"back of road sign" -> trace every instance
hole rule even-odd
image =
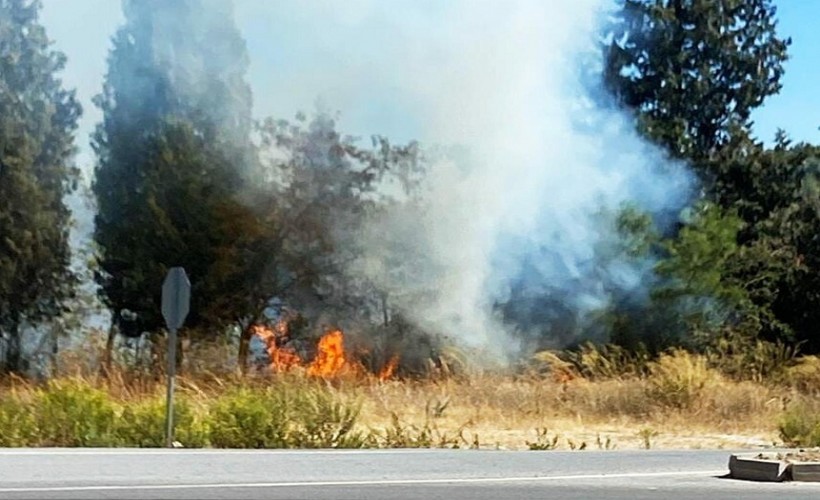
[[[164,281],[162,289],[162,303],[161,310],[167,326],[169,330],[177,330],[182,326],[189,312],[191,287],[190,282],[185,271],[182,267],[175,267],[170,269]]]

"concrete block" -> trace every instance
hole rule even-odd
[[[791,465],[791,478],[795,481],[820,482],[820,462],[793,462]]]
[[[761,458],[756,457],[758,454],[751,453],[749,454],[734,454],[730,456],[729,465],[730,475],[732,478],[757,481],[762,481],[779,482],[787,479],[789,471],[789,465],[786,461]]]

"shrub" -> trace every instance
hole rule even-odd
[[[786,369],[783,377],[785,383],[803,393],[816,394],[820,391],[820,357],[816,356],[804,356],[797,359],[795,364]]]
[[[797,354],[797,349],[780,342],[770,342],[757,339],[751,339],[738,333],[728,332],[710,341],[706,348],[706,355],[708,359],[709,365],[734,380],[751,380],[759,383],[766,382],[778,382],[784,375],[785,369],[793,363]]]
[[[682,349],[675,349],[660,356],[658,360],[649,363],[649,369],[647,395],[660,405],[681,409],[688,408],[702,395],[707,384],[716,381],[720,375],[714,370],[708,367],[704,356],[694,355]]]
[[[30,404],[13,394],[0,397],[0,447],[25,447],[34,445],[37,432],[35,418]]]
[[[353,431],[361,407],[358,403],[344,400],[328,389],[312,384],[283,382],[274,386],[256,390],[240,388],[218,398],[209,411],[209,435],[211,444],[216,447],[236,448],[361,448],[370,442],[368,436]]]
[[[580,346],[579,351],[570,351],[566,354],[569,360],[583,376],[589,379],[608,379],[643,375],[647,370],[647,365],[649,358],[649,354],[643,346],[634,351],[629,350],[621,346],[614,344],[598,345],[588,342]]]
[[[803,402],[798,402],[790,407],[782,416],[779,425],[779,431],[784,443],[790,446],[811,447],[820,446],[820,405]]]
[[[288,416],[288,402],[283,393],[271,391],[255,391],[245,388],[241,388],[220,396],[210,408],[208,421],[210,442],[213,446],[223,448],[279,448],[288,447],[290,435]]]
[[[152,398],[131,404],[126,406],[116,424],[116,434],[119,444],[125,446],[148,447],[165,447],[166,417],[166,398]],[[189,448],[204,447],[207,443],[207,431],[203,423],[199,421],[192,405],[185,399],[176,399],[174,406],[174,440]]]
[[[62,380],[50,382],[45,389],[39,390],[35,395],[33,402],[37,433],[37,445],[44,446],[76,447],[87,446],[110,446],[115,443],[115,435],[114,431],[117,409],[107,393],[92,387],[80,380]]]
[[[353,429],[360,412],[361,405],[356,402],[343,401],[339,397],[328,391],[319,388],[297,393],[295,399],[290,407],[296,410],[293,416],[294,424],[294,431],[292,437],[294,446],[306,448],[361,448],[367,443],[367,437],[359,433],[354,433]]]

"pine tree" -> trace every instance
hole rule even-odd
[[[214,331],[243,317],[244,291],[255,275],[258,227],[253,212],[240,202],[254,154],[249,140],[251,95],[244,77],[248,64],[245,45],[233,21],[230,2],[215,0],[131,0],[124,2],[125,23],[115,35],[103,92],[96,100],[104,115],[92,141],[99,159],[93,188],[99,207],[94,235],[101,252],[99,281],[103,300],[110,308],[121,331],[129,336],[158,330],[164,326],[159,312],[161,284],[168,267],[184,265],[192,281],[192,309],[186,326]]]
[[[76,183],[76,170],[69,164],[74,151],[73,136],[81,110],[72,91],[65,89],[57,76],[67,61],[62,53],[52,50],[45,31],[38,18],[41,5],[39,1],[15,0],[0,0],[0,332],[5,343],[0,350],[0,370],[17,372],[25,368],[22,353],[22,326],[58,316],[64,300],[70,296],[75,280],[69,268],[70,252],[68,237],[70,213],[63,200]]]
[[[665,147],[675,157],[693,160],[697,163],[716,154],[734,137],[748,133],[751,112],[769,96],[779,91],[790,39],[777,36],[776,9],[770,0],[622,0],[622,6],[610,27],[605,44],[605,84],[625,105],[637,114],[641,130],[650,138]]]

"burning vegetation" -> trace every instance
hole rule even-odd
[[[392,378],[396,375],[400,358],[395,354],[377,371],[368,370],[362,360],[348,352],[345,346],[345,336],[343,331],[337,328],[329,330],[317,340],[314,358],[308,360],[299,354],[293,344],[288,321],[281,320],[272,326],[258,325],[253,326],[253,333],[264,343],[268,358],[270,372],[281,373],[293,371],[300,371],[308,376],[328,379],[346,376],[367,376],[371,374],[382,381]]]

